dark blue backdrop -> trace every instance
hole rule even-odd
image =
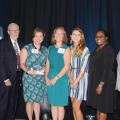
[[[95,42],[94,38],[95,34],[95,31],[99,28],[107,30],[110,36],[110,42],[115,51],[115,54],[117,54],[119,49],[120,49],[120,29],[119,31],[120,25],[120,0],[0,0],[0,26],[2,26],[4,30],[4,37],[6,37],[7,25],[11,22],[15,22],[19,24],[20,25],[22,42],[27,43],[31,41],[32,33],[33,28],[37,26],[40,27],[45,30],[46,34],[46,37],[44,43],[47,46],[51,45],[50,44],[50,40],[51,34],[53,30],[56,26],[61,26],[61,25],[65,27],[69,34],[72,28],[77,27],[78,27],[82,28],[85,34],[87,44],[90,49],[91,53],[95,47]],[[120,100],[120,96],[119,94],[119,98]],[[22,100],[22,104],[24,104],[23,102]],[[70,111],[69,114],[71,115]]]
[[[116,54],[120,48],[120,35],[119,31],[120,25],[120,0],[18,0],[1,0],[0,7],[0,25],[3,26],[5,32],[8,24],[8,23],[13,22],[17,22],[21,27],[21,36],[24,40],[22,41],[29,42],[31,39],[33,27],[38,26],[44,29],[46,33],[47,37],[46,36],[45,44],[48,46],[50,42],[51,33],[54,28],[55,27],[59,25],[63,25],[67,30],[69,34],[72,28],[77,26],[82,28],[84,30],[87,44],[92,52],[95,46],[94,37],[96,29],[101,28],[106,30],[109,32],[111,40],[111,44],[115,50]]]

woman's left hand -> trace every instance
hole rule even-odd
[[[32,76],[36,76],[37,75],[35,71],[32,69],[31,69],[27,71],[27,75],[28,74]]]
[[[55,85],[56,81],[57,81],[56,78],[53,78],[51,81],[51,85]]]
[[[40,71],[40,75],[44,75],[45,73],[45,69],[43,69]]]
[[[74,80],[72,78],[70,81],[70,87],[73,88],[73,86]]]
[[[51,81],[47,78],[45,78],[46,85],[49,86],[51,85]]]
[[[76,81],[75,79],[73,83],[73,88],[76,88],[78,83],[77,79]]]

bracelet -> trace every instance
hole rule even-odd
[[[57,74],[56,76],[58,80],[60,78]]]

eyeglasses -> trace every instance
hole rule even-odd
[[[14,32],[18,32],[20,30],[17,29],[15,30],[10,30],[8,31]]]

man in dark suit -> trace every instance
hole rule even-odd
[[[0,120],[13,120],[15,119],[16,105],[17,105],[18,91],[20,76],[19,59],[20,52],[20,48],[22,44],[21,45],[19,40],[18,42],[19,32],[19,26],[15,23],[10,23],[8,26],[8,31],[9,38],[0,41]]]

